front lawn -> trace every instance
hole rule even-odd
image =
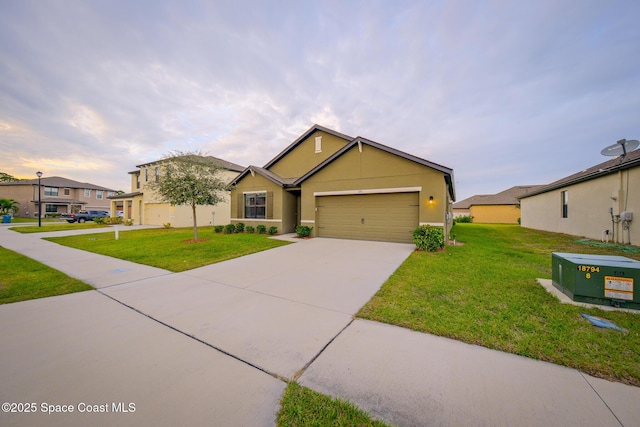
[[[50,238],[45,239],[59,244],[75,248],[160,268],[175,272],[180,272],[265,250],[288,244],[288,242],[272,239],[266,235],[256,234],[214,234],[212,230],[199,229],[199,238],[207,241],[192,242],[193,236],[193,228],[177,228],[173,229],[151,229],[124,231],[120,229],[119,240],[115,240],[115,233],[102,233]]]
[[[595,376],[640,386],[640,313],[608,312],[562,304],[539,285],[535,278],[551,278],[551,252],[562,252],[619,255],[640,260],[640,254],[609,246],[603,247],[578,242],[576,237],[527,229],[516,226],[469,224],[459,224],[454,227],[457,238],[464,246],[448,246],[444,251],[435,253],[414,252],[360,311],[359,317],[383,322],[574,368]],[[609,329],[598,329],[581,317],[581,313],[603,317],[630,331],[623,333]]]
[[[93,289],[91,286],[20,254],[4,248],[0,247],[0,270],[2,274],[0,278],[0,304],[9,303],[77,292]]]

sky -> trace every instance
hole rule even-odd
[[[200,151],[244,166],[265,164],[315,123],[355,137],[361,136],[453,169],[458,201],[476,194],[494,194],[516,185],[546,184],[607,160],[599,151],[621,139],[640,139],[640,7],[639,1],[570,0],[502,1],[461,0],[307,1],[125,0],[0,0],[0,171],[22,178],[35,178],[36,171],[131,192],[130,172],[173,151]]]

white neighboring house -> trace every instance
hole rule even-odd
[[[135,224],[162,225],[169,223],[174,227],[188,227],[193,226],[192,210],[190,206],[174,206],[160,200],[147,185],[160,178],[162,160],[160,160],[139,165],[135,171],[129,172],[131,176],[131,192],[109,198],[112,212],[122,212],[121,216],[125,219],[131,219]],[[230,223],[231,212],[229,194],[226,200],[214,206],[207,206],[197,205],[196,210],[198,226],[211,225],[225,225]],[[220,173],[226,182],[231,182],[245,167],[211,156],[207,156],[212,162],[218,164],[222,169]]]
[[[521,209],[521,223],[523,227],[586,237],[591,239],[606,240],[618,243],[640,245],[640,149],[615,158],[561,179],[525,195],[520,197]]]

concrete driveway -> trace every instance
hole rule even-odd
[[[352,321],[353,314],[372,297],[382,284],[414,249],[413,245],[331,239],[313,239],[178,274],[150,278],[121,285],[101,288],[100,292],[146,315],[274,375],[289,379],[311,362],[331,340]]]
[[[414,249],[412,245],[327,239],[309,240],[198,269],[176,274],[59,246],[33,237],[1,230],[2,245],[35,258],[76,278],[91,282],[98,290],[0,306],[0,401],[36,404],[35,413],[0,412],[0,425],[273,425],[285,383],[281,380],[297,377],[352,320],[352,316]],[[69,405],[75,409],[73,413],[43,413],[50,404],[56,412]],[[135,411],[117,412],[133,403]],[[87,406],[104,412],[87,412]]]

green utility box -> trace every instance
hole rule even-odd
[[[640,262],[626,257],[563,253],[552,253],[552,278],[554,286],[575,301],[635,309],[640,310],[640,289],[634,289],[635,284],[640,286]]]

